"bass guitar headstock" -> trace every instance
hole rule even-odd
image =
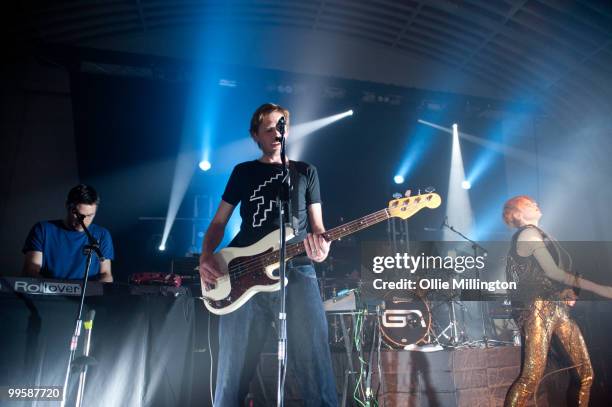
[[[430,192],[432,193],[428,193],[391,200],[388,205],[388,212],[391,217],[398,217],[402,219],[407,219],[424,208],[434,209],[440,206],[442,201],[440,196],[436,193]]]

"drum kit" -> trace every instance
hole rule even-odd
[[[461,290],[417,290],[387,291],[383,298],[375,300],[361,297],[363,281],[354,273],[343,278],[333,277],[323,277],[319,279],[324,308],[328,315],[330,344],[334,346],[343,346],[346,335],[355,335],[348,329],[341,329],[343,325],[351,326],[350,316],[361,314],[366,315],[366,320],[361,329],[378,329],[384,343],[390,349],[424,350],[434,346],[438,349],[487,344],[486,332],[468,331],[476,338],[469,338],[466,332],[466,314],[477,314],[481,312],[470,309],[470,304],[466,304],[460,300]],[[447,274],[446,279],[453,278]]]
[[[377,334],[389,349],[425,350],[433,347],[437,349],[498,344],[508,344],[507,341],[492,340],[488,338],[487,331],[493,336],[502,339],[494,323],[495,318],[484,301],[462,301],[462,295],[465,300],[468,293],[456,288],[444,289],[387,290],[381,299],[377,292],[373,294],[370,286],[364,286],[361,267],[359,245],[353,236],[335,244],[333,257],[322,263],[319,283],[325,310],[328,314],[330,340],[332,347],[346,342],[346,336],[355,336],[350,327],[354,325],[355,315],[365,315],[365,321],[359,328],[375,332],[365,336],[373,341]],[[484,251],[481,246],[461,235],[470,244],[453,242],[447,247],[431,241],[417,242],[411,241],[407,222],[390,218],[387,229],[388,245],[392,253],[409,252],[444,253],[457,255],[462,250],[476,250],[467,254],[477,257],[476,247]],[[419,280],[439,281],[448,283],[452,287],[452,281],[460,277],[454,270],[440,269],[428,269],[415,273],[416,287],[420,287]],[[500,294],[500,302],[507,302],[506,294]],[[445,218],[444,225],[449,226]]]

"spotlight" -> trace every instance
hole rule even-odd
[[[352,110],[349,110],[339,113],[326,117],[295,125],[292,125],[291,136],[289,142],[292,146],[292,157],[294,160],[299,158],[301,154],[303,146],[308,143],[295,144],[297,141],[310,134],[322,128],[342,119],[352,115],[353,111]]]
[[[394,181],[396,184],[400,184],[404,183],[404,177],[401,175],[395,175],[394,177]]]
[[[453,137],[459,138],[458,125],[457,123],[453,123],[452,126],[452,131]]]
[[[165,251],[166,249],[166,248],[165,244],[160,244],[160,246],[158,248],[159,251]]]
[[[208,171],[211,167],[211,163],[207,160],[201,160],[199,164],[199,168],[203,171]]]
[[[461,187],[464,189],[469,190],[471,188],[471,184],[470,181],[466,180],[464,180],[463,182],[462,180]]]

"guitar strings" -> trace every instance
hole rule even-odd
[[[279,249],[270,253],[264,253],[253,256],[250,260],[228,268],[231,282],[232,276],[240,277],[248,273],[259,270],[263,266],[266,261],[270,261],[265,257],[270,256],[274,257],[270,260],[276,261],[279,260]],[[356,225],[360,227],[351,232],[351,233],[365,228],[371,225],[363,225],[363,221],[369,221],[373,219],[377,223],[383,220],[390,218],[389,208],[385,208],[383,209],[350,222],[340,227],[333,228],[324,233],[332,234],[334,231],[343,230]],[[299,242],[291,245],[289,247],[298,249],[294,256],[300,253],[303,249],[303,242]],[[417,206],[421,203],[420,196],[417,196],[415,202],[409,203],[404,207],[408,207],[417,203]],[[423,199],[423,201],[431,201],[432,194]],[[254,265],[258,266],[255,270],[250,267]],[[383,217],[379,219],[376,218],[383,214]],[[241,271],[242,267],[246,270]]]
[[[246,268],[248,273],[253,270],[248,270],[250,266],[256,263],[261,267],[261,260],[268,261],[278,261],[280,252],[277,250],[272,252],[259,254],[254,256],[249,260],[229,268],[230,272],[234,272],[234,275],[239,276],[244,274],[244,272],[236,271],[237,269]],[[386,209],[382,210],[374,213],[357,220],[352,221],[341,227],[344,229],[351,227],[355,225],[366,227],[370,225],[364,225],[361,222],[366,220],[371,221],[367,218],[371,218],[377,222],[389,217],[386,213]],[[298,248],[297,253],[292,255],[294,256],[300,253],[303,249],[303,242],[300,242],[290,245],[290,248]],[[384,212],[384,216],[381,220],[377,218]],[[335,228],[325,233],[332,232],[338,228]],[[358,228],[353,231],[359,230]],[[272,257],[269,259],[266,257]]]
[[[254,271],[261,270],[267,261],[278,261],[280,253],[278,249],[270,253],[264,253],[253,256],[251,259],[229,267],[230,282],[232,278],[237,278]],[[350,232],[353,232],[370,226],[369,222],[374,221],[376,223],[389,218],[388,209],[386,208],[361,218],[350,222],[349,222],[341,227],[335,228],[323,233],[333,234],[336,231],[344,231],[355,226],[358,228]],[[304,246],[303,242],[300,242],[290,245],[290,248],[296,248],[297,252],[292,257],[300,253],[304,250]]]
[[[272,264],[279,260],[280,252],[277,250],[273,252],[257,255],[253,258],[245,262],[240,263],[234,266],[230,267],[230,281],[233,277],[238,278],[248,273],[259,270],[267,264]],[[379,213],[372,214],[365,217],[360,220],[350,222],[343,226],[344,229],[357,225],[357,226],[366,227],[370,225],[363,225],[364,221],[376,220],[377,222],[389,217],[385,215],[381,220],[379,210]],[[295,251],[291,249],[298,249],[293,253],[289,253],[292,258],[304,250],[303,241],[290,246],[290,251]],[[334,230],[333,228],[330,232]],[[355,229],[356,231],[360,229]]]
[[[267,264],[264,263],[272,261],[275,262],[279,260],[279,249],[270,253],[264,253],[254,256],[249,260],[230,267],[228,270],[231,282],[232,278],[238,278],[246,274],[259,270]],[[333,228],[324,233],[332,234],[337,231],[346,229],[355,226],[359,227],[351,231],[351,233],[365,228],[372,224],[363,224],[373,220],[377,223],[390,217],[388,208],[383,209],[350,222],[340,227]],[[292,257],[303,251],[303,242],[300,242],[290,245],[290,248],[298,248],[297,252]],[[252,266],[257,266],[253,270]],[[268,256],[272,257],[269,260]]]
[[[269,253],[262,253],[254,256],[249,260],[236,266],[230,270],[234,270],[237,268],[242,268],[250,266],[252,264],[261,260],[278,261],[280,252],[278,249],[274,251]],[[367,219],[368,221],[372,218],[378,222],[382,219],[377,219],[380,213],[375,213],[367,216],[358,220],[353,221],[346,224],[341,228],[346,229],[355,225],[362,226],[364,225],[358,223]],[[289,251],[297,247],[297,253],[292,253],[291,255],[296,255],[303,251],[304,243],[302,242],[290,244]],[[332,234],[335,228],[324,233]],[[353,231],[359,230],[358,228]]]

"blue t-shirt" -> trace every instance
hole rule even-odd
[[[62,220],[41,221],[34,225],[30,231],[22,250],[24,254],[30,251],[39,251],[43,253],[41,276],[49,278],[66,279],[82,279],[84,274],[87,256],[83,254],[83,248],[88,242],[87,235],[83,232],[72,230],[66,227]],[[95,239],[99,241],[102,254],[105,259],[113,260],[114,252],[111,236],[108,230],[92,223],[88,229]],[[90,277],[98,275],[100,270],[100,262],[94,252],[92,259],[89,275]]]

